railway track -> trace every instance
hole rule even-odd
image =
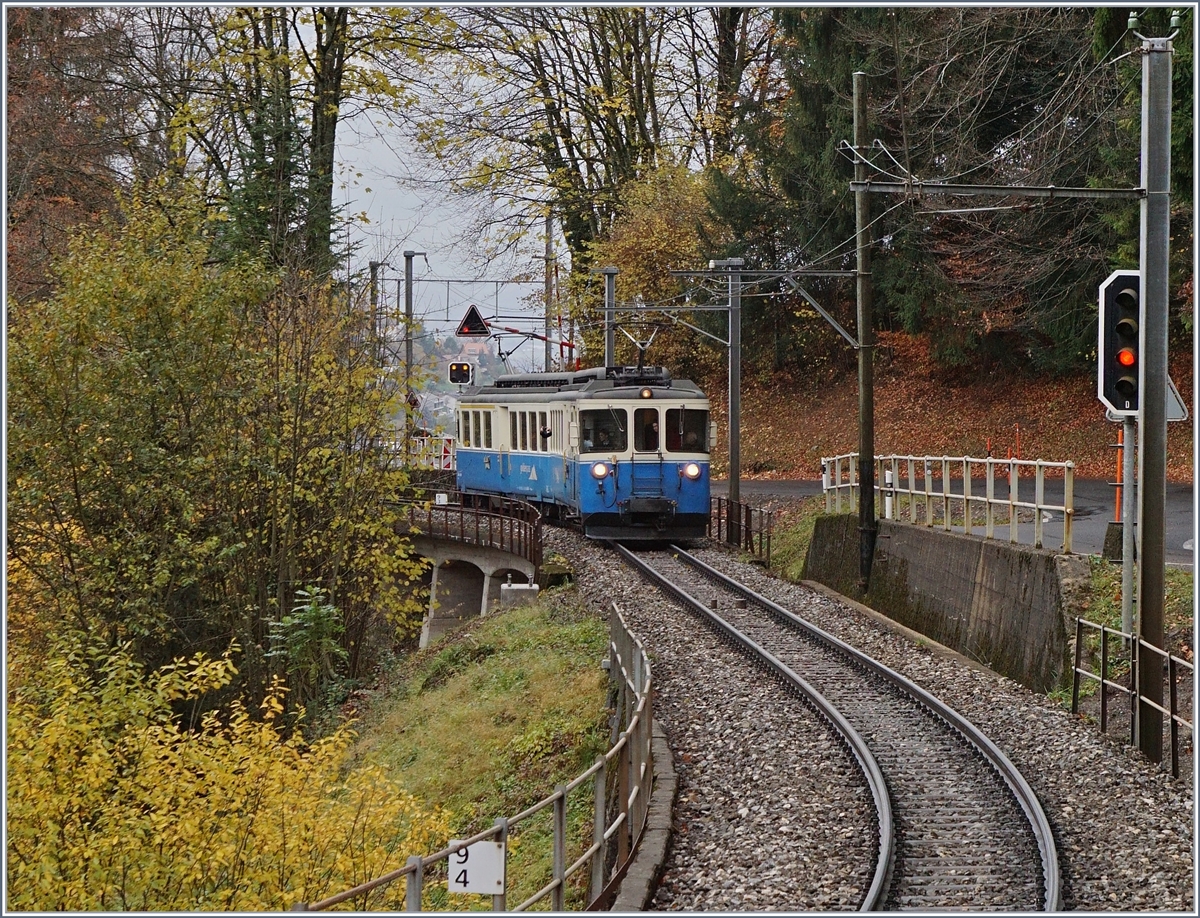
[[[1049,824],[1032,790],[1001,751],[961,716],[908,680],[675,547],[662,551],[634,553],[617,544],[616,549],[634,567],[728,639],[764,663],[809,700],[849,747],[875,802],[877,841],[873,880],[860,906],[866,910],[890,909],[1057,910],[1062,904],[1056,851]]]

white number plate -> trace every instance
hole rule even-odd
[[[450,893],[468,893],[498,895],[504,893],[505,871],[505,845],[499,842],[481,841],[460,850],[450,856],[448,863],[449,872],[448,889]],[[460,842],[451,839],[448,846],[452,847]]]

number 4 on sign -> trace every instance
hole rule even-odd
[[[450,856],[449,862],[448,891],[452,893],[500,895],[504,893],[505,875],[505,845],[501,842],[482,841],[460,849]],[[452,839],[448,844],[451,848],[462,843]]]

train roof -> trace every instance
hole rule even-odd
[[[604,393],[619,397],[626,395],[621,390],[628,390],[628,397],[635,398],[642,388],[667,389],[687,397],[704,397],[703,393],[695,383],[687,379],[673,380],[665,367],[623,367],[615,366],[553,372],[510,374],[499,376],[490,385],[469,387],[464,390],[463,397],[479,396],[505,399],[520,395],[543,395],[549,393]]]

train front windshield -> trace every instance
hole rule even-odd
[[[626,450],[628,445],[628,418],[626,410],[622,408],[606,408],[599,410],[585,410],[580,412],[581,446],[583,452],[617,452]]]
[[[708,411],[700,409],[686,409],[679,408],[666,410],[666,446],[668,451],[679,452],[708,452]]]

